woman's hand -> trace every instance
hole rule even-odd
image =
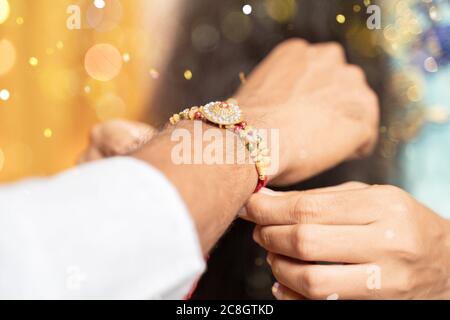
[[[98,160],[104,158],[115,156],[121,156],[128,155],[136,151],[151,139],[155,132],[154,128],[143,123],[123,120],[113,120],[95,126],[91,131],[90,140],[90,144],[87,149],[79,159],[79,163],[83,163]]]
[[[450,222],[443,219],[416,201],[404,191],[392,186],[370,186],[359,183],[352,183],[335,187],[306,192],[272,193],[255,194],[248,203],[245,218],[258,224],[254,233],[255,241],[269,251],[268,260],[279,283],[274,290],[275,296],[280,299],[302,298],[315,299],[337,298],[344,299],[413,299],[450,298]],[[333,265],[318,264],[315,262],[329,262]]]
[[[292,39],[282,43],[258,66],[238,92],[235,97],[251,124],[259,128],[280,129],[280,171],[271,184],[291,184],[315,175],[348,159],[367,155],[374,147],[378,134],[378,104],[377,97],[367,84],[362,70],[358,67],[347,63],[341,45],[330,43],[313,45],[299,39]]]

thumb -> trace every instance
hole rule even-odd
[[[296,199],[293,192],[276,192],[266,188],[263,188],[260,192],[251,196],[246,205],[240,212],[239,215],[242,219],[253,222],[259,225],[287,225],[297,223],[294,219],[295,215],[292,214],[293,203]]]

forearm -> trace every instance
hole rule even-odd
[[[160,170],[175,185],[185,202],[189,210],[197,229],[203,252],[207,253],[234,220],[237,213],[254,191],[257,183],[257,174],[254,166],[246,160],[246,164],[188,164],[176,164],[172,158],[172,150],[178,144],[170,139],[175,129],[186,129],[191,133],[192,141],[191,145],[193,150],[195,144],[202,146],[202,153],[206,144],[203,140],[203,134],[199,136],[194,134],[194,121],[180,122],[176,127],[169,127],[156,137],[134,156],[149,163]],[[220,130],[223,140],[218,142],[224,142],[226,130]],[[203,129],[215,128],[203,123]],[[224,150],[224,152],[233,152],[233,150]]]

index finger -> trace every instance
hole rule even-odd
[[[253,195],[246,204],[246,212],[242,218],[260,225],[277,225],[302,224],[356,225],[369,224],[379,219],[380,210],[374,210],[373,205],[369,205],[371,201],[378,205],[378,197],[372,193],[371,187],[366,186],[362,186],[356,189],[341,189],[337,188],[332,191],[322,192],[317,191],[313,192],[290,192],[286,194],[281,193],[276,196],[261,193]]]

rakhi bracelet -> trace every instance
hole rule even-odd
[[[258,175],[258,183],[254,193],[256,193],[266,186],[268,181],[266,170],[270,163],[269,150],[265,145],[262,137],[258,134],[258,130],[248,125],[246,121],[242,120],[242,112],[237,104],[231,101],[225,102],[211,102],[203,106],[196,106],[186,109],[179,113],[173,115],[170,119],[171,125],[175,125],[182,120],[199,120],[216,125],[231,131],[238,135],[248,151],[252,160],[255,164]]]

